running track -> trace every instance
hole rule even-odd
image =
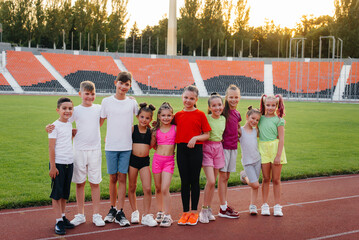
[[[84,239],[88,240],[97,239],[185,239],[204,239],[208,240],[235,239],[359,239],[359,175],[343,175],[282,182],[282,201],[284,217],[280,218],[272,216],[249,216],[248,209],[250,192],[248,186],[233,187],[229,189],[228,196],[230,205],[240,212],[240,219],[225,219],[217,217],[216,221],[205,224],[200,223],[196,226],[179,226],[175,223],[169,228],[162,228],[158,227],[152,228],[140,225],[132,225],[126,228],[121,228],[118,224],[112,223],[108,224],[104,227],[95,227],[92,223],[91,204],[86,205],[87,222],[73,229],[68,230],[65,236],[54,235],[54,216],[50,206],[10,210],[0,210],[1,239]],[[181,214],[181,203],[180,194],[172,194],[172,218],[177,221]],[[71,220],[76,213],[76,206],[72,203],[67,206],[67,217]],[[109,208],[109,201],[101,201],[101,214],[105,217]],[[126,217],[130,217],[131,212],[129,204],[126,199],[125,208]],[[218,208],[218,197],[216,192],[213,204],[215,214]],[[142,198],[138,198],[138,206],[141,213],[142,207]],[[154,197],[151,212],[156,213]],[[273,199],[273,195],[271,190],[269,199]],[[200,206],[203,200],[201,192]],[[258,202],[257,206],[262,205]],[[272,202],[268,203],[273,206]]]

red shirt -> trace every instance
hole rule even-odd
[[[206,116],[205,113],[197,109],[193,111],[181,111],[176,113],[174,119],[177,126],[177,133],[175,141],[177,143],[188,143],[192,137],[200,135],[205,132],[207,132],[211,131],[211,128],[209,124]],[[203,142],[201,142],[197,141],[196,144],[203,144]]]

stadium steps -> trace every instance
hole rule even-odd
[[[264,80],[265,78],[264,85],[264,93],[268,95],[273,94],[273,73],[272,64],[264,64]]]
[[[132,73],[134,78],[137,82],[139,86],[144,94],[169,94],[178,95],[182,94],[184,88],[189,85],[194,84],[194,80],[189,65],[188,60],[182,59],[169,59],[155,58],[157,59],[147,58],[121,57],[120,58],[127,70]]]
[[[197,63],[193,62],[195,63],[189,63],[190,67],[195,83],[195,84],[199,90],[199,95],[202,96],[208,96],[208,93],[203,81],[202,77],[199,70]]]
[[[135,95],[143,95],[143,93],[141,89],[135,79],[133,77],[133,80],[131,86],[133,91]],[[119,69],[120,69],[121,72],[128,72],[127,68],[124,65],[120,59],[114,59],[114,61]]]
[[[342,100],[345,90],[346,79],[347,80],[350,73],[351,67],[351,65],[343,65],[341,70],[339,79],[333,95],[333,100]]]
[[[68,93],[72,94],[76,94],[77,92],[57,71],[56,70],[42,55],[35,55],[35,56],[39,61],[50,73],[66,90]]]
[[[120,71],[112,57],[108,56],[83,55],[79,55],[59,53],[42,53],[42,55],[71,86],[77,91],[79,91],[81,81],[89,80],[95,83],[97,93],[115,93],[115,88],[114,81]],[[132,87],[129,92],[130,94],[133,93]]]
[[[273,83],[274,93],[288,94],[288,84],[289,86],[289,92],[295,95],[307,97],[331,98],[331,80],[333,75],[333,84],[334,92],[338,81],[343,64],[343,62],[334,62],[334,73],[332,73],[333,67],[333,62],[297,62],[280,61],[272,63],[273,67]],[[289,63],[290,65],[290,84],[289,81]]]
[[[11,74],[6,68],[5,66],[3,73],[2,71],[2,73],[7,82],[8,82],[16,94],[17,93],[24,93],[24,91],[15,79]]]
[[[213,60],[196,60],[201,76],[208,92],[216,92],[224,96],[226,90],[230,84],[235,84],[240,88],[242,96],[261,96],[264,91],[264,61],[235,61]]]
[[[13,89],[6,79],[5,78],[2,73],[2,70],[0,73],[0,92],[4,91],[5,92],[13,91]]]

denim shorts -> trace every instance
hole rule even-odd
[[[107,169],[107,173],[110,174],[115,174],[119,172],[120,173],[127,174],[128,172],[130,156],[132,151],[130,150],[128,151],[105,151],[106,155]]]

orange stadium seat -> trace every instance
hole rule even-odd
[[[141,89],[144,93],[151,92],[149,93],[170,94],[181,94],[184,88],[189,85],[194,84],[194,80],[189,66],[188,60],[178,59],[160,59],[142,58],[120,57],[121,60],[129,72],[130,71],[132,73],[134,78],[139,85]]]
[[[6,66],[8,70],[21,87],[26,91],[46,91],[67,92],[62,86],[47,70],[38,60],[31,52],[11,51],[7,51],[7,64]]]
[[[0,91],[13,91],[13,89],[10,85],[5,78],[1,72],[0,75]]]
[[[87,80],[93,81],[96,87],[96,91],[101,92],[115,92],[114,80],[120,71],[112,57],[108,56],[97,56],[64,54],[52,53],[41,53],[45,58],[74,88],[78,91],[81,82]]]
[[[333,87],[335,88],[339,78],[341,69],[343,65],[343,62],[334,62],[334,73],[333,70],[333,63],[331,62],[308,62],[290,62],[290,84],[289,81],[289,62],[279,61],[277,62],[272,62],[273,76],[273,85],[275,94],[279,93],[284,94],[288,94],[288,87],[291,94],[302,94],[313,97],[319,96],[322,97],[330,97],[332,85],[332,79],[333,81]]]
[[[236,84],[240,89],[242,95],[253,96],[260,96],[264,91],[264,61],[234,61],[212,60],[196,60],[197,64],[203,80],[208,92],[217,92],[223,95],[230,84]]]

